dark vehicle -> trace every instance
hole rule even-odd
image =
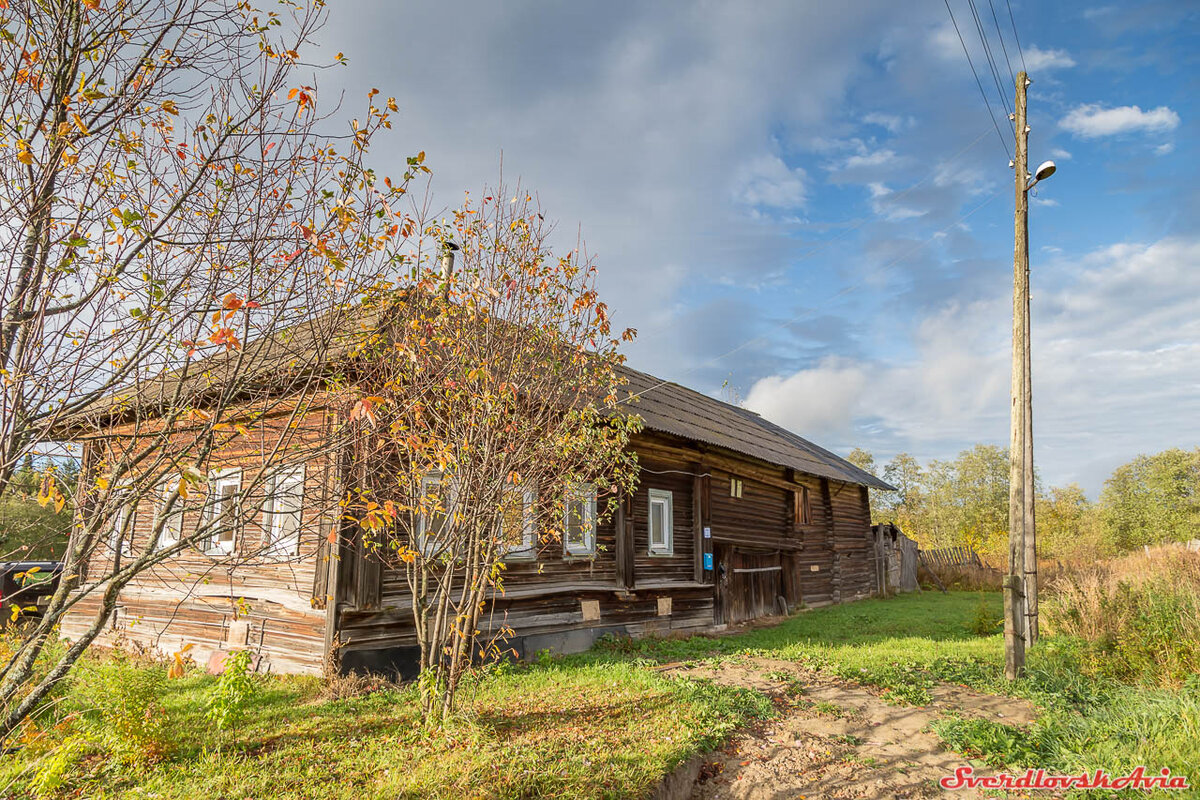
[[[41,616],[42,610],[57,588],[62,572],[62,563],[57,561],[26,561],[22,562],[0,562],[0,618],[5,626],[16,620],[22,620]]]

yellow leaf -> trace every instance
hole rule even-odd
[[[179,111],[175,102],[171,100],[166,100],[161,103],[161,108],[168,113],[174,115],[178,115]]]
[[[98,489],[104,490],[108,488],[109,484],[108,480],[102,476],[98,476],[96,479],[96,485]]]
[[[79,131],[85,136],[89,134],[89,130],[81,118],[78,113],[72,113],[72,120]]]

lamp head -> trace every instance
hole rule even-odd
[[[1053,161],[1048,160],[1041,163],[1037,168],[1034,174],[1033,183],[1039,182],[1053,175],[1056,171],[1056,166]]]

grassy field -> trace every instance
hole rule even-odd
[[[626,797],[643,795],[673,766],[725,739],[734,728],[774,713],[771,703],[758,693],[663,676],[652,668],[661,663],[758,655],[790,660],[878,687],[896,704],[923,704],[936,681],[1028,697],[1045,711],[1030,729],[946,718],[936,730],[956,750],[994,765],[1030,765],[1070,772],[1101,767],[1113,773],[1139,764],[1185,772],[1200,763],[1200,681],[1170,691],[1083,676],[1079,664],[1080,642],[1048,639],[1031,652],[1029,677],[1012,685],[1002,680],[1002,637],[976,631],[1000,618],[999,594],[927,593],[888,600],[871,600],[799,614],[777,626],[726,637],[647,641],[607,640],[587,654],[486,671],[465,694],[461,719],[441,733],[422,731],[414,712],[414,692],[395,687],[334,700],[316,679],[273,678],[260,682],[239,723],[221,732],[204,712],[220,688],[217,679],[194,672],[166,681],[162,666],[96,660],[89,664],[19,754],[0,766],[0,782],[12,796],[165,797]],[[130,719],[100,713],[116,692]],[[138,720],[147,720],[152,729],[138,745]]]

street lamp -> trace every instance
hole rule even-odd
[[[1017,75],[1013,120],[1016,143],[1012,165],[1015,169],[1014,270],[1010,447],[1008,574],[1004,581],[1005,637],[1005,675],[1012,680],[1024,673],[1026,646],[1035,643],[1038,634],[1037,557],[1033,469],[1032,388],[1031,383],[1029,278],[1028,191],[1056,172],[1054,161],[1043,161],[1031,176],[1028,170],[1027,86],[1031,83],[1025,71]]]
[[[1048,178],[1056,172],[1056,165],[1052,160],[1048,160],[1041,163],[1026,187],[1026,190],[1032,189],[1039,182]]]

